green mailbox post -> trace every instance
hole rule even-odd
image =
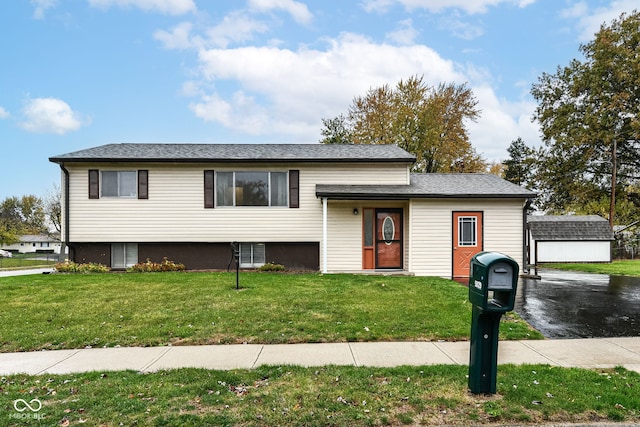
[[[499,326],[502,314],[509,311],[513,310],[515,299],[519,269],[517,262],[504,254],[493,252],[481,252],[473,257],[470,264],[469,297],[472,307],[471,344],[469,370],[469,390],[475,394],[496,394],[497,359]]]

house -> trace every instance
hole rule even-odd
[[[411,174],[414,155],[392,145],[250,144],[110,144],[52,157],[50,161],[59,164],[62,172],[63,206],[63,239],[70,248],[70,259],[79,262],[98,262],[116,268],[125,268],[139,261],[168,259],[185,264],[188,269],[225,269],[232,265],[231,242],[240,244],[240,268],[253,268],[267,262],[280,263],[291,269],[319,270],[325,272],[399,271],[408,274],[453,277],[468,277],[470,258],[480,250],[500,251],[511,256],[521,264],[524,256],[525,211],[534,193],[492,175],[484,174]]]
[[[0,249],[15,253],[53,253],[60,254],[61,242],[57,235],[37,234],[39,235],[21,235],[18,242],[10,244],[3,245]]]
[[[565,216],[529,216],[527,220],[528,238],[528,255],[531,263],[537,265],[541,263],[558,262],[611,262],[611,243],[614,239],[613,233],[607,220],[597,215],[580,216],[576,215],[567,215]]]

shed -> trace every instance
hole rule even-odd
[[[614,237],[607,220],[597,215],[580,216],[576,215],[556,216],[538,216],[534,215],[527,218],[527,241],[529,264],[535,264],[553,262],[611,262],[611,243]]]

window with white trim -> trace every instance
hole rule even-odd
[[[288,207],[288,172],[270,172],[252,171],[248,172],[236,171],[233,172],[216,172],[215,196],[216,202],[216,206],[221,207],[246,206],[269,206]]]
[[[261,266],[265,264],[265,245],[262,243],[240,243],[240,268],[256,268]]]
[[[463,247],[468,246],[477,246],[477,218],[474,216],[460,216],[458,219],[458,245]]]
[[[127,268],[132,266],[138,263],[138,245],[135,243],[113,243],[111,246],[111,268]]]

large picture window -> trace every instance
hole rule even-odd
[[[216,172],[216,206],[222,207],[231,206],[281,206],[286,207],[288,203],[288,189],[287,172]]]

